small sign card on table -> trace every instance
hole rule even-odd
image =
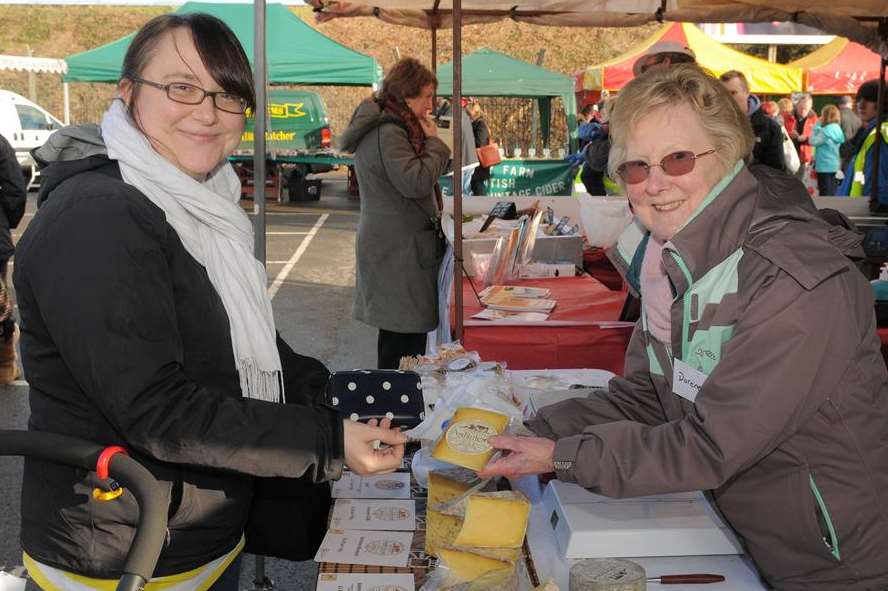
[[[329,530],[325,536],[315,557],[315,562],[328,562],[346,564],[406,567],[409,559],[413,532],[342,530]]]
[[[416,529],[416,519],[415,500],[378,500],[356,499],[337,499],[333,508],[330,523],[330,529],[347,530],[385,530],[412,531]]]

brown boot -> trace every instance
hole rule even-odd
[[[16,349],[16,345],[19,338],[19,330],[17,325],[14,325],[13,334],[7,339],[0,337],[0,385],[7,385],[17,379],[18,375]]]

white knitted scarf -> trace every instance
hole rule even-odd
[[[211,172],[204,182],[197,181],[156,152],[145,135],[134,126],[122,101],[116,99],[103,117],[101,127],[109,158],[118,161],[123,180],[138,189],[153,203],[163,210],[168,222],[176,232],[188,253],[206,269],[210,281],[221,299],[229,319],[231,339],[242,395],[249,398],[278,402],[283,400],[282,373],[271,303],[268,296],[266,271],[253,255],[253,229],[248,217],[239,205],[240,182],[230,163],[224,162]]]

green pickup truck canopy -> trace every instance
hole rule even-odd
[[[481,49],[462,57],[462,79],[461,92],[463,96],[493,96],[535,98],[539,100],[542,133],[544,138],[548,138],[550,127],[552,97],[560,97],[567,117],[571,149],[576,149],[577,139],[576,98],[574,92],[574,83],[571,77],[536,66],[489,49]],[[437,76],[439,83],[437,93],[442,96],[450,96],[452,92],[453,64],[449,62],[437,67]]]
[[[267,8],[266,33],[268,81],[272,84],[372,86],[382,80],[382,71],[375,59],[352,50],[323,35],[281,4],[268,3]],[[66,57],[68,71],[64,78],[68,81],[116,83],[119,78],[124,55],[135,33],[92,50]],[[252,64],[254,31],[253,22],[254,4],[231,4],[188,2],[177,9],[175,13],[205,12],[220,18],[233,30],[243,46]]]

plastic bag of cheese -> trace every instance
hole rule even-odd
[[[469,549],[455,548],[441,549],[438,567],[430,573],[420,591],[531,591],[533,587],[524,560],[505,561],[480,554]]]
[[[504,433],[512,420],[510,416],[482,408],[468,407],[461,407],[456,410],[448,425],[435,444],[432,454],[432,458],[477,471],[482,470],[496,451],[488,442],[489,438]]]

